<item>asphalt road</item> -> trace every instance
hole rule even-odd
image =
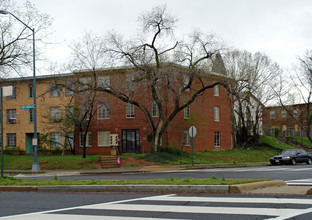
[[[58,179],[86,179],[90,180],[95,179],[154,179],[174,177],[177,178],[208,178],[212,176],[228,178],[251,179],[277,179],[287,181],[306,179],[312,178],[312,165],[297,165],[293,166],[289,165],[281,165],[279,166],[264,166],[250,167],[228,168],[218,168],[187,170],[167,172],[145,173],[135,173],[113,174],[71,175],[73,176],[59,176]],[[54,177],[50,176],[46,177],[32,176],[30,177],[24,176],[19,178],[44,179],[51,179]],[[312,184],[312,179],[310,180],[311,184]]]
[[[9,192],[0,194],[0,219],[29,220],[33,220],[64,219],[69,220],[73,219],[78,220],[86,219],[91,220],[102,219],[126,219],[128,220],[141,218],[146,219],[218,219],[222,220],[237,219],[243,220],[264,219],[285,219],[292,218],[304,220],[312,219],[312,201],[310,197],[288,196],[225,195],[208,195],[200,194],[188,195],[184,194],[178,195],[165,195],[126,193],[122,194],[118,193],[26,193]]]

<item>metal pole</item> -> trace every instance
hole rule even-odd
[[[33,112],[34,122],[34,137],[33,141],[34,153],[34,162],[32,166],[32,172],[39,172],[40,170],[40,168],[37,157],[37,145],[38,141],[37,136],[37,119],[36,108],[37,110],[36,103],[36,84],[35,59],[35,29],[31,29],[33,33],[33,100],[34,108]]]
[[[192,166],[194,166],[194,153],[193,146],[194,132],[193,134],[194,129],[191,129],[192,133]]]
[[[0,87],[0,100],[1,110],[0,114],[1,126],[1,136],[0,140],[1,148],[1,177],[3,177],[4,161],[3,163],[4,158],[3,143],[3,96],[2,87]]]

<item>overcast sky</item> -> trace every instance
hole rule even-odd
[[[202,32],[209,33],[214,32],[232,47],[253,52],[261,51],[265,53],[285,68],[290,67],[296,62],[296,58],[303,55],[305,50],[312,49],[312,0],[29,0],[42,12],[49,14],[54,18],[53,27],[54,31],[52,40],[56,43],[49,47],[47,57],[53,61],[64,62],[68,59],[70,51],[67,47],[71,42],[79,40],[85,31],[91,31],[99,35],[103,35],[108,31],[113,29],[125,36],[131,36],[135,34],[138,27],[137,18],[143,11],[149,10],[154,6],[162,4],[166,4],[170,13],[179,19],[176,31],[179,35],[186,35],[191,32],[194,28],[199,28]]]

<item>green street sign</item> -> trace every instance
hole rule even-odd
[[[34,105],[23,105],[22,104],[21,109],[23,109],[27,111],[29,111],[29,110],[34,108]]]

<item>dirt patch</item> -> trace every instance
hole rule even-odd
[[[155,165],[155,163],[133,157],[129,157],[121,159],[121,167],[131,167],[131,166],[135,167],[148,166]]]

